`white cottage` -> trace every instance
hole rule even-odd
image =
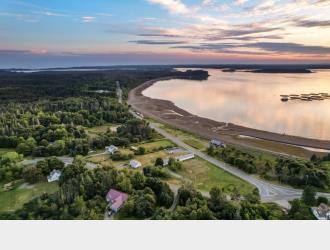
[[[195,154],[191,153],[188,154],[180,156],[178,156],[175,158],[176,160],[181,162],[195,158]]]
[[[53,170],[47,177],[48,182],[54,182],[59,180],[62,173],[60,170]]]
[[[118,148],[116,146],[112,145],[110,146],[109,146],[105,148],[108,153],[113,154],[118,151]]]
[[[136,169],[142,166],[142,165],[139,161],[133,160],[130,161],[130,166],[135,169]]]

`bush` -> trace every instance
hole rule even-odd
[[[165,178],[169,177],[168,173],[165,170],[158,167],[152,166],[148,166],[143,169],[143,171],[145,176],[150,177],[160,177]]]
[[[321,196],[317,198],[317,203],[318,207],[321,203],[325,204],[328,204],[328,199],[325,197]]]
[[[31,184],[37,183],[43,181],[45,178],[40,168],[32,167],[30,168],[25,169],[23,173],[23,177],[25,181]]]

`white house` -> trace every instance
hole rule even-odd
[[[191,153],[184,155],[175,157],[176,160],[181,162],[195,158],[195,155],[192,153]]]
[[[133,160],[130,161],[130,166],[135,169],[136,169],[142,166],[142,165],[139,161]]]
[[[168,166],[169,164],[169,158],[167,158],[163,160],[163,166]]]
[[[108,153],[113,154],[118,151],[118,148],[116,146],[112,145],[110,146],[109,146],[105,148]]]
[[[47,177],[48,182],[54,182],[59,180],[62,173],[60,170],[53,170]]]
[[[322,203],[318,206],[320,207],[313,207],[311,208],[312,212],[317,219],[320,220],[330,220],[330,207],[325,204]]]

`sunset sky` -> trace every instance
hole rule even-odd
[[[90,0],[0,0],[0,68],[19,67],[45,67],[132,64],[172,64],[195,63],[330,63],[330,0],[236,0],[230,1],[222,0]]]

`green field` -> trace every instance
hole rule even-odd
[[[183,141],[183,142],[196,149],[200,150],[204,150],[205,148],[205,144],[201,143],[201,142],[194,139],[186,139],[184,140]]]
[[[159,140],[154,142],[150,142],[141,144],[137,144],[133,146],[137,147],[141,147],[145,148],[147,152],[158,150],[159,148],[163,148],[174,147],[175,145],[175,144],[168,140],[164,139],[163,140]]]
[[[242,145],[246,144],[246,146],[250,147],[254,147],[260,150],[266,150],[273,152],[273,154],[284,154],[289,155],[295,157],[299,157],[303,158],[308,159],[314,154],[315,154],[320,157],[326,155],[326,153],[310,151],[301,147],[275,142],[265,140],[246,137],[247,138],[241,138],[237,136],[234,136],[231,138],[237,141]]]
[[[183,169],[178,172],[178,173],[186,178],[191,180],[194,184],[196,188],[202,191],[210,191],[211,187],[217,186],[223,188],[227,192],[231,192],[235,186],[239,192],[244,195],[252,192],[255,187],[248,183],[217,167],[212,164],[205,161],[199,158],[194,159],[190,160],[183,163]]]
[[[16,210],[20,208],[26,203],[35,197],[39,196],[44,193],[55,193],[58,189],[58,183],[40,183],[33,185],[26,185],[22,183],[24,182],[20,182],[15,185],[13,189],[8,191],[3,190],[3,183],[1,184],[0,193],[0,212],[11,211]]]
[[[151,153],[139,156],[135,156],[134,159],[138,160],[142,165],[144,167],[150,165],[154,165],[155,162],[157,158],[163,158],[161,159],[169,158],[168,153],[167,155],[165,151],[160,151],[152,153]]]
[[[199,150],[203,151],[207,149],[209,145],[209,141],[196,135],[192,134],[182,130],[173,128],[167,125],[161,124],[158,123],[160,127],[161,128],[165,130],[167,132],[179,138],[187,144]]]

